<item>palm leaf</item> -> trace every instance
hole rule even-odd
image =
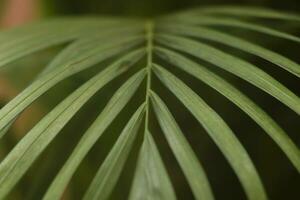
[[[108,126],[126,104],[133,95],[136,90],[139,86],[142,80],[145,75],[145,71],[141,71],[127,81],[123,86],[118,89],[115,94],[99,116],[83,136],[64,166],[58,174],[50,187],[49,186],[48,192],[44,198],[45,199],[59,199],[61,196],[68,182],[71,178],[73,174],[84,157],[102,134]]]
[[[239,58],[226,53],[219,50],[206,44],[181,37],[175,36],[161,35],[156,38],[161,43],[166,45],[166,46],[174,48],[190,54],[213,64],[245,80],[268,93],[276,98],[289,107],[297,113],[300,114],[300,98],[284,86],[262,70],[252,64],[245,61]]]
[[[279,145],[289,158],[292,163],[294,164],[298,171],[300,171],[300,159],[299,152],[298,148],[287,135],[282,128],[278,126],[274,120],[250,99],[245,95],[228,82],[221,77],[211,72],[204,67],[194,62],[179,54],[169,50],[162,48],[157,47],[158,55],[166,59],[171,63],[200,80],[213,88],[223,95],[235,104],[251,117],[256,123],[262,127],[271,138]]]
[[[224,155],[232,166],[240,180],[247,194],[249,199],[266,199],[265,193],[262,184],[258,175],[247,153],[238,140],[234,135],[231,130],[216,112],[215,112],[195,93],[187,86],[176,77],[159,66],[155,64],[155,70],[156,74],[160,79],[164,83],[195,117],[203,126],[223,153]]]
[[[264,9],[257,7],[247,7],[247,8],[236,6],[219,6],[217,7],[213,7],[201,8],[200,11],[202,13],[212,15],[218,14],[234,16],[243,16],[254,17],[272,19],[290,20],[295,21],[300,21],[300,16],[296,14],[283,12],[279,12],[275,10],[269,9]]]
[[[0,140],[6,134],[20,114],[43,95],[63,81],[92,67],[99,71],[65,98],[34,126],[14,147],[0,163],[0,199],[5,199],[61,131],[98,91],[113,84],[116,79],[122,82],[121,86],[117,89],[99,115],[82,136],[63,166],[47,189],[43,199],[60,199],[71,180],[89,152],[113,122],[118,120],[123,109],[129,109],[134,113],[130,119],[123,119],[127,123],[98,169],[85,194],[83,199],[108,199],[117,185],[127,161],[135,144],[140,144],[133,181],[128,199],[177,199],[176,187],[164,159],[160,154],[160,143],[155,139],[156,130],[151,121],[156,119],[171,150],[188,184],[195,199],[214,199],[213,185],[197,155],[172,111],[171,102],[166,100],[156,88],[157,80],[164,85],[164,90],[169,90],[177,100],[183,104],[186,112],[191,114],[203,127],[227,160],[240,182],[248,199],[267,199],[267,194],[260,176],[246,149],[232,130],[216,111],[199,95],[178,76],[172,72],[174,68],[167,69],[166,65],[173,66],[208,85],[236,105],[267,133],[282,150],[296,169],[300,173],[300,154],[298,146],[291,140],[285,130],[278,125],[275,120],[249,97],[219,75],[197,62],[203,60],[248,82],[275,98],[299,115],[300,111],[300,98],[286,86],[251,62],[206,43],[206,41],[217,42],[261,58],[280,67],[297,79],[300,75],[300,65],[291,59],[263,46],[214,29],[213,27],[225,26],[249,30],[298,43],[300,38],[294,35],[259,24],[242,21],[242,17],[263,18],[298,23],[300,19],[299,15],[258,8],[223,6],[201,8],[161,17],[154,20],[124,19],[104,17],[72,18],[53,19],[0,33],[0,70],[5,67],[9,70],[9,63],[38,51],[61,44],[68,44],[22,92],[5,105],[0,111]],[[140,106],[128,106],[130,101],[136,101],[135,95],[143,98]],[[141,141],[137,140],[139,134],[142,134]]]
[[[36,125],[9,154],[0,164],[0,181],[1,185],[0,194],[0,198],[4,196],[14,185],[26,171],[30,166],[31,164],[65,125],[87,100],[106,84],[118,75],[126,70],[128,66],[124,66],[124,60],[127,64],[134,59],[133,55],[138,56],[135,51],[134,54],[130,54],[121,59],[107,68],[102,72],[101,72],[79,88],[63,101]]]
[[[0,64],[1,68],[8,63],[24,56],[49,47],[56,45],[62,44],[76,39],[84,36],[88,36],[98,34],[106,34],[111,31],[118,29],[121,31],[134,27],[137,22],[132,22],[126,23],[125,27],[120,26],[123,24],[118,20],[106,19],[98,19],[89,18],[85,19],[69,19],[49,20],[51,21],[36,24],[21,29],[19,28],[7,31],[0,34],[1,47],[0,48]],[[101,30],[105,29],[104,32]],[[99,25],[99,20],[101,22]]]
[[[190,25],[215,26],[220,26],[231,27],[240,28],[253,31],[280,38],[293,41],[298,43],[300,42],[300,38],[296,36],[279,31],[271,28],[252,23],[224,17],[220,18],[207,16],[198,16],[191,15],[193,16],[181,16],[175,17],[175,19],[171,18],[171,19],[168,18],[164,19],[167,23],[172,24],[186,24]]]
[[[146,105],[142,104],[132,117],[122,132],[116,143],[113,147],[109,154],[98,171],[96,175],[83,198],[87,200],[92,199],[98,199],[100,198],[104,200],[108,198],[117,181],[123,167],[128,157],[135,138],[136,138],[138,131],[139,125],[141,124],[145,106]]]
[[[171,33],[194,37],[201,38],[224,44],[247,52],[262,58],[270,62],[275,64],[280,67],[299,77],[300,75],[300,65],[291,60],[273,51],[239,38],[234,36],[207,28],[201,27],[182,26],[176,25],[178,26],[165,26],[161,28],[167,33]]]
[[[209,182],[205,174],[204,170],[200,164],[195,154],[189,145],[184,136],[178,125],[170,112],[164,103],[157,94],[156,95],[153,91],[151,96],[153,99],[154,108],[158,119],[164,132],[168,142],[184,173],[187,179],[196,198],[197,199],[214,199],[210,186]]]
[[[136,199],[147,199],[151,200],[160,199],[166,199],[175,200],[176,198],[175,193],[173,189],[167,173],[165,169],[159,154],[158,150],[152,137],[150,132],[146,132],[144,141],[141,149],[138,162],[134,181],[129,199],[135,200]]]
[[[13,120],[21,112],[36,99],[56,84],[71,75],[88,67],[112,56],[114,56],[123,51],[130,49],[131,45],[135,45],[142,41],[135,41],[136,37],[132,40],[127,38],[125,40],[128,45],[123,47],[113,45],[112,47],[109,43],[108,47],[100,45],[102,43],[97,43],[97,40],[87,41],[79,41],[75,43],[64,51],[63,55],[66,51],[72,54],[77,53],[74,55],[76,59],[69,60],[68,57],[63,63],[59,63],[59,67],[49,73],[46,74],[35,81],[30,85],[21,93],[4,107],[0,112],[0,130],[3,129],[3,125]],[[75,52],[79,46],[84,46],[87,42],[90,50],[83,53],[81,51]],[[122,42],[117,44],[122,45]],[[1,138],[4,135],[0,135]]]

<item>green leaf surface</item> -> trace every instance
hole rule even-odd
[[[229,34],[223,33],[219,31],[216,31],[212,29],[203,27],[199,27],[185,26],[178,25],[176,26],[165,26],[160,28],[166,33],[179,34],[179,35],[196,37],[197,38],[205,39],[224,44],[241,50],[252,54],[262,58],[292,73],[298,77],[300,77],[300,65],[286,57],[283,56],[273,51],[239,38],[236,36],[232,36]]]
[[[240,28],[253,31],[272,36],[288,40],[295,42],[300,43],[300,38],[296,36],[283,32],[270,28],[266,26],[260,25],[254,23],[246,22],[226,17],[215,17],[203,16],[199,15],[201,16],[193,16],[195,17],[187,16],[183,16],[166,18],[164,24],[168,25],[172,24],[174,25],[178,24],[193,25],[198,26],[196,25],[207,26],[222,26],[229,27]]]
[[[223,95],[236,105],[246,113],[259,125],[263,128],[270,137],[274,140],[287,156],[294,165],[300,173],[300,152],[298,148],[288,136],[288,134],[266,113],[257,105],[250,99],[245,95],[224,79],[210,71],[203,66],[179,54],[164,48],[156,48],[157,54],[158,55],[174,65],[208,85]]]
[[[115,186],[124,166],[134,142],[138,132],[138,130],[142,121],[143,115],[144,117],[145,104],[142,104],[137,110],[131,118],[123,130],[115,144],[102,164],[93,180],[86,193],[83,199],[86,200],[94,200],[99,199],[106,200],[110,195],[112,191]]]
[[[68,183],[72,177],[81,162],[89,151],[107,128],[125,106],[133,95],[137,89],[140,85],[142,81],[145,76],[145,70],[143,70],[134,75],[129,79],[118,89],[100,114],[95,121],[86,132],[82,137],[65,164],[56,177],[52,183],[43,199],[47,200],[51,200],[60,199]]]
[[[170,73],[161,67],[156,64],[154,69],[155,73],[158,77],[164,84],[185,106],[202,125],[209,135],[213,140],[219,148],[230,164],[238,177],[246,193],[247,197],[251,200],[263,199],[267,199],[267,197],[263,185],[251,160],[248,154],[236,137],[229,127],[217,113],[213,110],[194,92],[180,80]]]
[[[122,26],[120,21],[113,20],[107,19],[106,20],[87,18],[89,19],[80,19],[82,20],[70,19],[52,20],[48,22],[40,23],[36,24],[26,27],[18,28],[6,31],[0,34],[0,69],[4,67],[7,64],[17,59],[30,54],[49,47],[69,42],[78,38],[84,37],[89,37],[96,34],[99,35],[106,35],[110,32],[118,32],[128,31],[132,30],[132,34],[139,27],[138,22],[127,24],[127,26]]]
[[[189,184],[196,199],[199,200],[204,199],[209,200],[214,199],[210,185],[203,168],[198,160],[196,155],[189,144],[177,123],[165,104],[158,95],[151,91],[151,97],[156,115],[162,129],[169,145],[177,160]]]
[[[232,55],[224,52],[213,47],[200,42],[189,39],[183,37],[164,35],[160,35],[156,38],[159,43],[164,45],[175,49],[189,54],[213,64],[217,67],[219,67],[245,80],[266,92],[280,101],[286,105],[300,115],[300,98],[279,82],[269,75],[254,65],[246,61]]]
[[[59,45],[62,49],[47,66],[41,68],[41,73],[32,80],[29,85],[0,110],[0,139],[6,134],[16,134],[8,130],[24,110],[29,109],[32,104],[56,85],[67,79],[84,76],[91,66],[96,74],[83,83],[76,79],[78,87],[53,108],[26,134],[18,142],[10,144],[15,135],[0,140],[2,144],[14,145],[0,163],[0,199],[13,198],[19,195],[23,198],[34,198],[43,195],[44,200],[56,200],[64,198],[65,191],[70,191],[72,195],[86,175],[79,174],[80,181],[70,182],[81,164],[86,169],[85,173],[92,173],[89,164],[82,161],[111,125],[119,120],[128,121],[116,140],[111,146],[105,160],[101,163],[87,191],[76,191],[74,194],[84,195],[83,199],[109,199],[120,179],[135,142],[141,142],[137,165],[134,169],[134,179],[129,192],[129,197],[123,195],[125,199],[175,199],[181,197],[181,191],[176,191],[174,186],[187,183],[195,200],[213,200],[215,195],[210,185],[210,180],[195,151],[197,147],[190,144],[175,119],[168,107],[172,108],[168,94],[163,101],[156,90],[162,89],[155,83],[161,81],[184,106],[185,114],[191,114],[203,127],[231,166],[242,186],[248,200],[266,200],[267,195],[260,177],[246,150],[231,129],[216,111],[199,95],[182,81],[181,77],[189,77],[196,81],[201,81],[229,100],[239,108],[267,133],[282,150],[296,169],[300,173],[300,152],[297,144],[292,141],[287,134],[264,110],[245,94],[212,69],[217,67],[255,86],[273,97],[300,115],[300,97],[267,73],[251,62],[253,58],[259,57],[293,74],[296,81],[300,76],[300,64],[272,50],[259,45],[256,41],[247,41],[238,35],[242,31],[248,34],[259,33],[254,36],[271,36],[270,41],[284,38],[299,45],[300,37],[268,26],[269,22],[288,23],[295,26],[300,20],[300,15],[261,8],[232,6],[212,6],[198,8],[156,18],[152,20],[111,17],[68,17],[47,20],[29,25],[0,32],[0,70],[10,66],[8,64],[28,55]],[[57,166],[65,160],[53,160],[55,156],[68,141],[54,141],[61,131],[97,92],[104,87],[111,87],[117,77],[124,82],[107,102],[103,109],[92,124],[82,135],[60,170],[55,176],[53,182],[49,182]],[[157,142],[152,138],[156,132],[151,120],[157,120],[168,145],[175,158],[186,181],[178,183],[172,167],[164,164],[166,160],[162,160]],[[33,163],[48,149],[53,151],[47,161],[38,166]],[[20,181],[31,167],[40,168],[34,179],[30,177]],[[124,107],[134,114],[126,119],[119,118]],[[226,33],[223,28],[239,29],[236,35]],[[238,57],[238,52],[252,54],[248,60]],[[128,104],[134,95],[134,102],[144,101],[141,106]],[[230,54],[221,49],[224,45],[235,49]],[[24,190],[14,186],[19,183],[21,188],[28,184],[29,188]],[[170,72],[162,67],[159,65],[170,65]],[[178,78],[171,73],[181,69]],[[210,63],[206,67],[197,62]],[[55,142],[60,148],[48,144]],[[138,134],[145,135],[138,140]],[[210,42],[220,44],[215,47]],[[126,71],[126,76],[118,77]],[[259,23],[249,21],[260,20]],[[8,194],[14,189],[12,196]],[[288,129],[293,131],[293,125]],[[153,71],[156,77],[152,76]]]
[[[168,175],[155,143],[149,131],[145,133],[143,144],[141,148],[136,169],[129,199],[132,200],[142,200],[140,199],[149,200],[176,200],[176,196]]]
[[[24,174],[36,159],[66,124],[87,101],[99,90],[116,77],[127,70],[133,62],[133,60],[137,55],[135,51],[135,54],[129,54],[111,65],[84,84],[70,95],[58,105],[48,114],[28,133],[24,137],[5,158],[0,164],[0,199],[3,199],[12,188]],[[124,67],[124,61],[127,61],[127,65]]]
[[[123,45],[123,41],[129,40],[136,37],[140,37],[143,33],[143,28],[139,24],[138,26],[122,27],[106,30],[100,31],[102,32],[91,33],[85,37],[79,39],[74,42],[66,48],[57,56],[52,61],[43,71],[40,76],[48,73],[60,67],[65,66],[66,60],[79,60],[78,57],[93,49],[96,46],[100,46],[98,47],[102,48],[109,45],[119,44],[121,40],[122,43],[119,45]]]
[[[197,13],[213,15],[218,14],[240,17],[241,16],[250,17],[265,18],[269,19],[290,20],[300,22],[300,18],[299,14],[295,14],[291,13],[278,11],[266,8],[258,7],[251,7],[231,6],[215,6],[213,7],[207,7],[190,11],[189,13]]]
[[[11,120],[15,118],[27,107],[39,97],[55,85],[66,78],[74,74],[98,63],[106,59],[119,54],[122,52],[128,51],[131,47],[141,43],[142,38],[138,38],[134,37],[129,39],[125,38],[116,41],[106,45],[101,45],[101,43],[97,43],[97,40],[93,41],[87,40],[89,41],[83,42],[79,41],[75,43],[69,48],[65,50],[73,56],[69,59],[64,60],[64,63],[60,62],[60,66],[48,73],[43,76],[41,76],[24,90],[16,97],[3,107],[0,111],[0,130],[2,130]],[[79,44],[83,46],[85,44],[89,45],[90,49],[86,51],[82,52],[81,51],[76,52]],[[134,54],[133,58],[138,57],[144,54],[144,50],[139,49],[132,53]],[[126,59],[123,64],[128,64],[125,62],[132,62]],[[72,58],[76,55],[76,59]],[[74,55],[74,50],[76,53]],[[4,135],[0,135],[0,137]]]

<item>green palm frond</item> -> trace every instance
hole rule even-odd
[[[155,139],[150,121],[155,118],[160,126],[164,136],[190,187],[195,199],[215,199],[206,172],[169,107],[169,102],[162,98],[153,86],[154,81],[159,81],[170,91],[206,131],[226,158],[239,180],[247,197],[252,200],[267,199],[267,195],[260,177],[247,151],[235,134],[218,113],[180,77],[165,67],[166,63],[177,69],[190,75],[214,89],[234,104],[258,124],[282,150],[299,173],[300,171],[300,154],[299,149],[286,133],[259,105],[223,77],[197,61],[204,61],[249,83],[273,97],[299,115],[300,111],[300,98],[293,92],[254,63],[212,45],[208,41],[222,44],[261,58],[285,70],[293,76],[300,78],[300,64],[270,49],[232,34],[213,28],[217,26],[248,30],[300,44],[299,37],[252,22],[243,21],[243,17],[288,21],[292,23],[300,23],[299,15],[258,8],[228,7],[229,6],[201,8],[161,17],[154,20],[125,19],[102,17],[88,18],[71,18],[55,19],[0,33],[0,69],[9,67],[9,63],[28,55],[59,44],[69,43],[42,71],[28,86],[0,110],[0,139],[7,134],[9,129],[20,114],[42,96],[59,83],[100,63],[99,72],[66,97],[31,129],[6,156],[0,164],[0,199],[4,199],[12,190],[43,152],[82,107],[98,92],[126,73],[131,74],[114,93],[99,115],[82,136],[47,190],[44,196],[46,200],[60,199],[76,171],[86,156],[110,125],[114,122],[136,93],[144,92],[143,102],[135,108],[131,107],[132,115],[119,135],[117,140],[102,163],[85,194],[83,199],[108,199],[116,186],[137,139],[141,135],[141,141],[132,185],[128,199],[176,199],[176,195],[158,147],[159,143]]]

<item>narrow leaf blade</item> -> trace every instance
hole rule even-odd
[[[189,184],[196,199],[199,200],[203,199],[210,200],[214,199],[210,185],[203,168],[198,160],[196,155],[185,138],[183,134],[175,120],[167,107],[157,94],[151,91],[151,97],[156,115],[162,129],[169,145],[177,160]]]
[[[27,134],[22,139],[6,157],[0,164],[0,199],[4,198],[29,168],[32,164],[59,132],[76,113],[96,92],[116,77],[127,70],[130,65],[124,67],[124,60],[128,64],[132,64],[133,60],[137,54],[129,54],[111,65],[103,71],[98,74],[72,93],[48,114]]]
[[[139,72],[126,81],[115,93],[96,120],[95,121],[82,137],[65,164],[56,177],[48,189],[46,194],[43,199],[46,200],[51,200],[60,199],[69,181],[83,159],[96,142],[111,123],[125,106],[133,95],[141,83],[145,75],[145,70]]]
[[[163,58],[167,61],[203,82],[213,88],[231,101],[251,117],[257,124],[263,128],[270,137],[274,140],[287,156],[294,165],[300,173],[300,153],[298,148],[289,137],[287,133],[266,113],[257,105],[249,98],[237,89],[223,78],[210,71],[203,66],[179,54],[169,50],[162,48],[156,48],[157,54]]]
[[[185,38],[176,36],[167,36],[163,35],[157,37],[158,42],[172,48],[182,51],[211,63],[243,79],[266,92],[280,101],[286,105],[300,115],[300,98],[279,82],[259,68],[252,64],[246,61],[217,49],[213,47],[200,42]]]
[[[155,64],[155,73],[159,78],[165,85],[185,106],[203,126],[207,132],[222,152],[235,172],[239,179],[245,191],[247,196],[250,200],[263,199],[267,199],[267,197],[263,185],[251,160],[248,154],[234,134],[231,130],[218,114],[207,105],[202,99],[180,80],[170,73],[161,67]]]
[[[145,136],[138,160],[137,168],[135,172],[134,179],[129,199],[132,200],[139,200],[143,199],[152,200],[176,200],[175,193],[162,160],[160,156],[154,140],[153,139],[150,132],[148,130],[145,134]]]
[[[212,29],[202,27],[198,27],[186,26],[176,25],[178,26],[166,26],[161,28],[167,33],[171,33],[178,34],[185,36],[190,36],[205,39],[224,44],[229,46],[234,47],[262,58],[292,73],[298,77],[300,77],[300,65],[286,57],[279,54],[275,52],[255,44],[239,38],[236,36],[232,36],[229,34],[223,33],[219,31],[216,31]]]
[[[165,24],[177,24],[196,25],[200,25],[219,26],[232,27],[245,29],[268,35],[300,43],[300,38],[296,36],[270,28],[265,26],[256,24],[254,23],[246,22],[230,18],[222,17],[217,18],[219,17],[200,16],[196,17],[186,16],[187,17],[182,16],[180,17],[172,17],[165,19],[166,21],[162,23]]]
[[[63,54],[67,53],[72,55],[69,60],[67,56],[63,63],[61,60],[59,67],[43,76],[41,76],[24,90],[17,96],[7,104],[0,110],[0,131],[10,122],[19,115],[22,111],[43,94],[55,85],[66,78],[74,74],[98,63],[104,60],[123,52],[140,43],[144,39],[135,37],[130,39],[124,38],[111,43],[113,44],[102,45],[96,41],[79,41],[61,53]],[[136,53],[139,55],[144,54],[144,50],[138,49]],[[79,50],[83,46],[85,47],[86,51],[83,52]]]
[[[257,7],[253,7],[247,6],[248,7],[234,6],[212,6],[214,7],[210,7],[202,8],[197,11],[191,11],[191,13],[194,13],[199,11],[199,13],[212,15],[219,14],[233,16],[237,16],[237,17],[241,16],[254,17],[271,19],[288,20],[297,21],[295,22],[300,22],[300,16],[297,14],[293,14],[285,12],[278,11],[271,9]]]
[[[142,104],[134,114],[129,121],[123,130],[119,137],[117,141],[102,164],[92,182],[83,198],[85,200],[94,200],[99,199],[106,200],[110,195],[120,175],[124,165],[128,157],[133,144],[138,132],[138,130],[142,121],[143,116],[144,112],[145,104]]]

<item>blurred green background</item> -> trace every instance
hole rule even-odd
[[[101,13],[109,14],[122,15],[145,16],[153,16],[184,9],[192,8],[196,6],[212,5],[229,4],[248,5],[263,6],[280,9],[299,11],[300,7],[298,0],[287,0],[283,1],[279,0],[183,0],[125,0],[100,0],[102,1],[88,0],[84,1],[80,0],[48,0],[46,5],[55,13],[64,14],[91,14],[89,13],[97,14]]]
[[[231,127],[248,151],[256,166],[263,180],[270,199],[279,200],[300,199],[300,184],[299,175],[281,151],[267,135],[254,122],[231,103],[210,88],[166,64],[198,93],[220,114]],[[185,9],[209,5],[248,5],[279,9],[300,14],[300,0],[153,0],[35,0],[38,15],[34,15],[23,21],[27,22],[42,18],[70,15],[112,15],[123,16],[152,17]],[[81,110],[43,154],[8,199],[40,199],[49,184],[83,133],[100,111],[115,90],[128,75],[124,75],[113,84],[106,87],[100,92]],[[178,121],[204,166],[215,192],[217,199],[241,200],[246,198],[236,177],[220,152],[199,124],[187,113],[179,102],[158,83],[153,85],[169,103],[170,108],[177,117]],[[32,105],[18,121],[9,134],[0,144],[0,159],[4,157],[16,143],[37,121],[66,96],[95,73],[97,67],[74,76],[58,85]],[[143,96],[142,91],[122,113],[121,117],[109,129],[92,150],[87,158],[78,170],[66,192],[64,199],[81,199],[83,193],[87,187],[120,131],[135,105]],[[39,72],[59,51],[64,46],[59,46],[28,56],[10,64],[8,69],[0,72],[0,106],[4,104],[30,83]],[[211,69],[215,72],[223,76],[255,101],[273,117],[287,132],[296,144],[300,146],[300,120],[298,116],[276,100],[241,80],[221,70]],[[172,181],[180,198],[186,200],[193,199],[183,175],[158,127],[157,122],[153,119],[152,124],[156,140],[165,163],[172,177]],[[300,63],[300,45],[250,32],[231,29],[226,29],[226,31],[262,45],[280,53]],[[233,49],[216,44],[212,44],[248,60],[257,65],[290,88],[294,92],[300,96],[300,80],[275,66],[261,59]],[[136,153],[133,152],[132,156],[125,169],[126,173],[122,174],[121,180],[113,194],[112,199],[126,199],[134,170],[134,164],[136,160]],[[262,20],[254,21],[300,36],[300,24]],[[3,18],[7,13],[8,1],[0,0],[0,8]]]

